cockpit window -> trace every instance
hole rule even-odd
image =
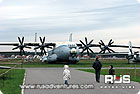
[[[74,44],[69,44],[67,45],[71,48],[69,49],[73,48],[76,48],[76,45]]]

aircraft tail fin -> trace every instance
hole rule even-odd
[[[69,37],[69,42],[72,42],[72,32]]]
[[[132,44],[130,40],[129,43],[129,54],[134,55],[134,53],[132,49]]]

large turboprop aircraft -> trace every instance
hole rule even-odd
[[[32,46],[36,47],[33,49],[39,49],[41,50],[41,54],[42,56],[47,54],[47,56],[43,57],[43,61],[45,60],[49,62],[49,63],[54,62],[62,62],[77,63],[79,60],[79,55],[85,52],[86,51],[89,56],[89,54],[90,52],[94,54],[94,51],[90,48],[93,47],[98,47],[102,50],[98,53],[102,54],[106,53],[107,50],[110,53],[115,53],[115,51],[110,47],[118,47],[129,48],[129,46],[123,45],[113,45],[114,41],[113,43],[112,38],[106,46],[105,44],[101,39],[99,43],[100,44],[93,44],[93,40],[92,39],[89,43],[86,37],[85,36],[85,41],[84,43],[81,39],[80,42],[81,43],[72,42],[72,33],[69,38],[69,41],[67,42],[57,42],[53,43],[45,42],[45,37],[41,38],[40,36],[40,42],[24,42],[24,37],[22,37],[22,41],[18,36],[19,43],[15,42],[17,43],[11,42],[13,43],[0,43],[0,45],[10,45],[17,46],[12,50],[19,49],[20,51],[20,55],[25,54],[24,48],[31,48],[31,46]],[[45,48],[51,48],[51,50],[46,52]],[[131,46],[133,47],[131,48],[139,48],[140,50],[140,47]],[[80,49],[82,49],[81,53],[80,50]]]

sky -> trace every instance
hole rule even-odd
[[[17,37],[20,36],[20,37],[24,36],[25,38],[25,42],[33,42],[34,40],[34,34],[37,33],[39,38],[39,36],[45,36],[46,38],[46,42],[63,42],[68,41],[68,36],[69,38],[70,33],[73,33],[73,41],[78,43],[80,39],[84,41],[84,37],[88,37],[89,40],[94,39],[93,43],[97,43],[102,39],[107,44],[110,39],[112,39],[116,42],[113,44],[119,44],[128,45],[128,41],[132,41],[132,45],[140,46],[140,0],[84,0],[0,0],[0,42],[17,42]],[[5,47],[0,47],[0,51],[7,51],[11,50],[12,47],[7,47],[3,46]],[[39,39],[38,37],[38,41],[39,43]]]

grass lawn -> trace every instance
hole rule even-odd
[[[19,85],[22,85],[24,77],[25,70],[23,69],[14,69],[9,72],[7,74],[4,81],[4,86],[3,83],[2,77],[0,77],[0,89],[3,93],[4,94],[21,94],[21,87],[20,89]],[[3,71],[7,71],[8,70],[4,70],[0,69],[0,73],[5,72]]]
[[[109,67],[109,65],[113,65],[115,67],[134,67],[134,64],[126,64],[129,62],[125,59],[120,59],[122,60],[116,59],[111,60],[113,59],[104,59],[106,60],[101,59],[100,61],[102,62],[103,67]],[[65,63],[48,64],[47,62],[43,63],[38,60],[37,61],[31,62],[24,62],[23,67],[63,67]],[[68,66],[73,67],[91,67],[94,61],[94,59],[89,59],[87,60],[81,60],[76,64],[71,64]],[[10,66],[13,67],[13,65],[7,64],[6,63],[21,63],[23,61],[21,59],[17,59],[17,60],[2,61],[0,61],[0,63],[4,63],[6,64],[2,65],[2,64],[0,66]],[[140,67],[140,63],[136,65],[136,67]],[[17,67],[21,67],[21,65],[17,65]]]
[[[130,75],[131,77],[131,81],[139,82],[140,84],[140,69],[137,69],[136,72],[136,80],[135,77],[135,70],[133,69],[115,69],[115,73],[117,76],[122,75]],[[77,70],[88,72],[95,73],[94,69],[79,69]],[[102,75],[108,75],[108,69],[102,69],[101,72]]]

